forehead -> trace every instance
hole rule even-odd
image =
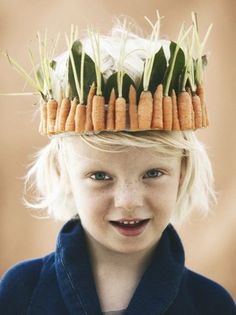
[[[118,151],[114,151],[114,147],[106,147],[103,151],[96,147],[92,147],[88,144],[79,138],[71,138],[67,143],[68,153],[68,158],[74,162],[80,162],[75,164],[79,166],[83,166],[98,165],[110,167],[112,166],[116,167],[119,166],[130,167],[128,168],[136,167],[139,165],[150,164],[158,162],[163,164],[170,164],[179,162],[180,158],[171,156],[161,153],[156,150],[152,148],[139,148],[131,146],[129,147],[123,147]]]

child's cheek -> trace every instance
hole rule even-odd
[[[99,188],[101,189],[96,188],[96,189],[89,187],[78,187],[77,185],[77,190],[75,194],[75,201],[77,209],[77,211],[82,212],[88,216],[92,216],[96,217],[97,215],[104,216],[109,206],[109,196],[104,189]]]

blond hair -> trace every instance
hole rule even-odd
[[[216,201],[214,186],[214,181],[211,164],[204,146],[197,138],[193,131],[147,131],[129,132],[123,131],[114,133],[105,131],[98,134],[88,135],[75,135],[92,147],[107,152],[117,152],[129,150],[130,146],[141,148],[151,148],[156,152],[170,156],[181,156],[183,160],[184,176],[178,192],[176,207],[173,212],[171,223],[180,223],[190,214],[193,209],[198,209],[204,216],[208,213],[212,202]],[[68,134],[53,136],[48,145],[35,154],[35,159],[25,177],[25,185],[24,194],[26,195],[30,189],[37,194],[33,197],[34,201],[28,201],[24,196],[23,201],[25,206],[34,209],[46,209],[47,213],[46,217],[53,218],[57,220],[66,221],[78,215],[75,203],[71,192],[69,179],[67,169],[72,166],[68,164],[66,157],[68,153],[68,145],[71,139],[72,135]]]

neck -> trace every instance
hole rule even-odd
[[[119,276],[126,275],[127,273],[135,275],[138,277],[142,274],[147,267],[150,261],[155,247],[156,247],[156,243],[151,247],[142,251],[137,252],[133,253],[127,253],[115,252],[105,247],[89,236],[87,236],[87,242],[93,270],[96,274],[105,271],[109,271],[110,275],[115,274],[117,277],[117,272],[119,272]]]
[[[122,253],[113,251],[99,243],[89,235],[87,235],[87,241],[91,264],[97,291],[99,298],[102,310],[106,311],[123,309],[127,308],[129,302],[141,278],[151,259],[155,246],[145,250],[133,253]],[[120,285],[114,286],[118,279]]]

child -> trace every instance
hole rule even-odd
[[[178,127],[174,127],[174,94],[170,97],[164,93],[161,98],[163,109],[161,119],[162,127],[155,127],[156,119],[148,117],[149,104],[148,97],[158,95],[145,90],[146,80],[151,90],[152,76],[144,76],[142,84],[144,93],[139,93],[138,112],[131,112],[133,85],[141,80],[141,66],[147,41],[127,32],[121,27],[115,27],[111,36],[100,41],[104,51],[94,50],[96,85],[96,96],[90,81],[86,107],[83,102],[85,89],[81,88],[82,80],[78,79],[77,70],[87,79],[92,70],[86,74],[86,56],[81,53],[80,66],[73,57],[77,56],[75,46],[70,46],[69,76],[73,71],[73,79],[68,87],[62,77],[63,67],[50,74],[46,91],[40,90],[46,103],[41,104],[41,117],[40,132],[50,137],[50,143],[38,153],[36,160],[26,176],[26,184],[33,179],[39,194],[35,203],[25,200],[27,207],[46,208],[49,216],[66,222],[58,236],[55,251],[41,258],[25,261],[14,266],[3,276],[0,286],[0,314],[59,314],[116,315],[121,314],[150,315],[155,314],[180,315],[236,314],[234,301],[227,291],[218,284],[185,267],[183,246],[173,225],[186,217],[195,206],[207,212],[211,200],[215,199],[211,165],[204,147],[198,140],[195,133],[197,121],[191,111],[190,116],[182,117],[180,99],[178,99]],[[120,69],[117,74],[118,85],[109,90],[108,106],[98,106],[98,101],[102,102],[104,90],[99,82],[103,73],[107,87],[109,78],[116,66]],[[169,65],[166,64],[165,73],[170,73],[176,63],[181,60],[181,55],[174,61],[174,54],[179,52],[177,44],[174,51],[169,50]],[[185,88],[191,88],[188,95],[197,96],[189,76],[187,81],[183,78]],[[117,63],[118,36],[122,48],[123,64]],[[158,86],[168,91],[174,76],[173,70],[170,78]],[[88,54],[95,47],[84,40],[83,46]],[[171,100],[171,116],[166,115],[166,99]],[[130,103],[122,117],[122,98]],[[132,86],[122,73],[124,69],[135,82]],[[68,56],[64,54],[54,62],[61,65]],[[162,42],[165,59],[168,54],[167,42]],[[159,17],[152,34],[158,34]],[[68,100],[70,105],[65,118],[65,105]],[[94,37],[90,42],[97,45],[100,39]],[[153,35],[152,41],[159,45],[160,41]],[[132,47],[133,56],[128,55],[128,47]],[[49,99],[47,92],[52,92],[54,99]],[[129,94],[125,95],[125,86],[129,86]],[[182,45],[184,35],[178,37]],[[152,64],[146,72],[152,73]],[[61,78],[58,88],[56,78]],[[60,101],[61,90],[65,93]],[[115,117],[112,110],[115,103]],[[191,121],[191,128],[185,127]],[[54,101],[54,111],[50,107]],[[112,122],[114,128],[108,128]],[[115,92],[118,97],[112,98]],[[89,105],[92,101],[92,112]],[[181,92],[177,89],[179,97]]]

